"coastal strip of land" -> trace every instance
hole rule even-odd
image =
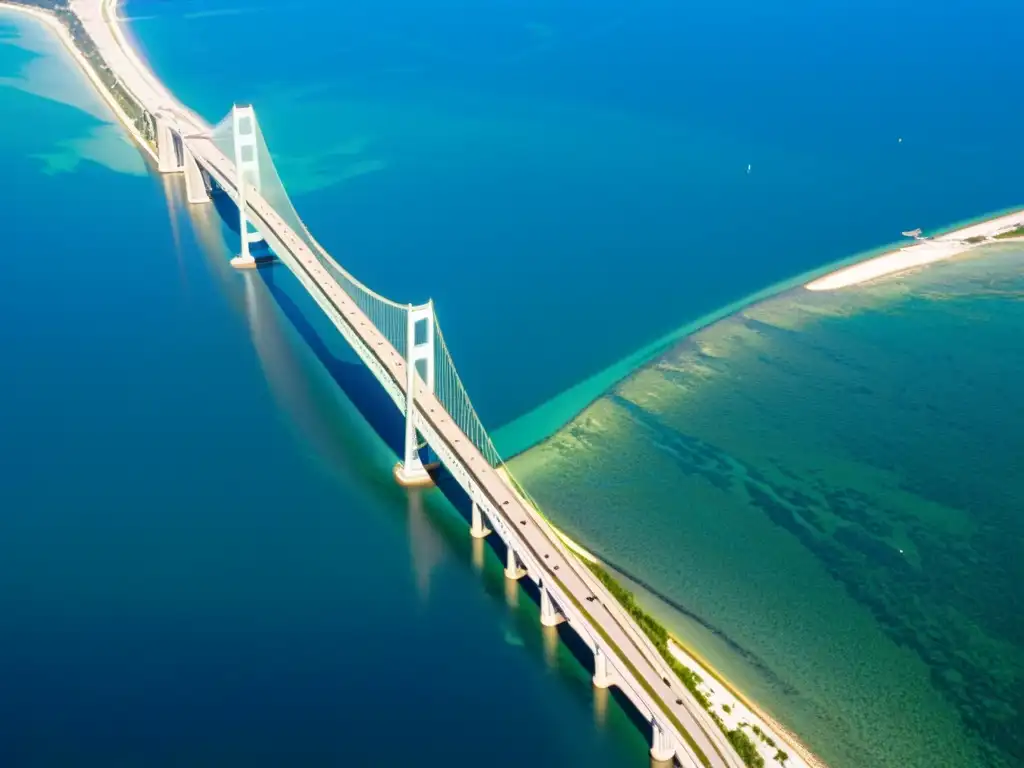
[[[686,685],[724,733],[732,735],[733,746],[744,755],[744,762],[749,765],[783,768],[828,768],[827,764],[810,750],[793,732],[784,727],[730,684],[706,661],[665,628],[637,602],[633,594],[621,585],[610,567],[598,557],[570,538],[547,519],[540,506],[504,467],[499,470],[522,503],[531,507],[552,529],[570,551],[591,569],[633,617],[671,665],[675,673]]]
[[[97,69],[87,56],[96,56],[96,64],[102,64],[97,52],[78,46],[74,35],[82,34],[71,20],[78,21],[71,12],[56,5],[52,10],[36,5],[11,0],[0,0],[0,9],[6,9],[25,14],[41,23],[54,33],[102,98],[138,145],[156,163],[155,137],[144,135],[145,127],[137,117],[130,116],[127,111],[131,106],[131,100],[118,98],[117,80],[109,75],[109,69]],[[102,77],[101,73],[107,73],[107,78]],[[67,13],[67,18],[63,17],[62,12]]]
[[[857,285],[941,261],[988,243],[1024,239],[1024,209],[968,225],[935,237],[921,237],[919,231],[907,234],[916,238],[917,243],[838,269],[805,284],[805,288],[812,291],[830,291]]]

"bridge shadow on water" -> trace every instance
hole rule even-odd
[[[287,269],[278,267],[262,267],[257,271],[279,308],[322,365],[386,445],[400,458],[404,449],[404,418],[370,370],[360,360],[347,361],[333,351],[327,339],[334,341],[338,335],[332,324],[320,329],[311,318],[321,318],[322,312]],[[225,226],[237,237],[241,230],[238,206],[219,188],[211,196],[214,207]],[[438,471],[439,486],[443,485],[445,494],[468,521],[471,513],[468,498],[450,475],[442,469]],[[267,245],[261,244],[252,250],[257,259],[262,253],[273,254]],[[425,464],[436,460],[428,448],[420,452]]]
[[[554,628],[541,627],[542,638],[555,637],[578,664],[587,677],[583,690],[594,699],[595,707],[599,709],[606,707],[609,698],[613,699],[635,728],[650,741],[652,734],[651,724],[628,698],[616,687],[607,690],[593,689],[590,683],[595,671],[593,654],[578,633],[563,622]],[[458,512],[468,529],[472,517],[472,502],[455,478],[442,466],[435,477],[437,488]],[[525,577],[517,581],[514,588],[527,596],[533,605],[525,620],[527,624],[533,624],[534,633],[539,620],[541,598],[539,587],[531,580]],[[492,590],[496,593],[507,588],[503,567],[507,557],[507,547],[497,534],[492,533],[485,539],[500,566],[497,572],[497,581],[504,586]],[[448,538],[453,547],[459,550],[466,550],[466,539],[471,539],[466,528],[461,527]],[[543,653],[551,666],[550,649],[545,648]],[[483,541],[475,544],[471,541],[470,546],[483,546]]]
[[[370,370],[357,358],[348,362],[333,350],[329,341],[337,341],[337,333],[326,321],[320,329],[312,318],[319,320],[323,313],[288,269],[279,264],[260,267],[257,272],[281,312],[335,382],[387,446],[398,455],[402,453],[404,438],[404,419]],[[240,237],[241,225],[238,207],[230,197],[220,189],[215,188],[211,197],[214,208],[225,226],[236,237]],[[273,253],[263,243],[253,249],[254,256]]]
[[[616,687],[608,691],[593,690],[590,683],[594,670],[593,655],[580,637],[564,623],[555,628],[539,627],[540,591],[527,577],[510,584],[502,572],[508,551],[499,536],[492,534],[483,541],[474,540],[467,534],[472,512],[471,500],[457,481],[442,465],[433,473],[437,488],[450,505],[430,504],[434,491],[410,490],[405,518],[424,517],[449,551],[457,556],[460,566],[478,570],[487,595],[507,603],[506,634],[512,633],[511,642],[520,643],[533,653],[542,655],[550,667],[560,675],[579,699],[592,699],[597,710],[605,709],[610,697],[639,731],[650,738],[650,724]],[[404,445],[404,417],[372,373],[352,352],[291,272],[281,264],[260,267],[257,273],[284,317],[377,435],[399,459]],[[238,238],[240,232],[239,209],[228,196],[218,190],[212,196],[213,205],[224,225]],[[578,665],[567,668],[558,659],[557,647],[559,643]],[[331,347],[340,343],[354,358],[347,361]],[[420,452],[425,463],[437,460],[428,447]],[[485,567],[482,563],[485,541],[493,552]],[[445,506],[457,512],[458,517],[444,511]]]
[[[259,269],[259,274],[278,307],[329,374],[377,434],[396,455],[401,455],[404,443],[404,418],[372,372],[361,362],[349,362],[334,353],[323,334],[309,318],[310,312],[302,307],[290,294],[296,282],[290,272],[278,265]],[[314,305],[310,309],[320,310]]]
[[[223,190],[216,186],[215,182],[210,196],[214,208],[220,217],[223,223],[231,232],[237,236],[240,232],[240,219],[239,210],[237,206]]]
[[[211,201],[222,222],[233,235],[240,238],[241,226],[240,215],[238,207],[225,192],[215,185],[211,191]],[[258,259],[269,257],[273,255],[271,249],[266,243],[262,241],[251,245],[251,254]]]

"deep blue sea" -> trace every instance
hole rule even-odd
[[[645,765],[644,738],[614,703],[595,701],[586,670],[539,631],[533,601],[507,594],[494,556],[474,551],[456,510],[436,494],[410,498],[390,481],[394,426],[338,341],[280,269],[245,277],[225,266],[237,243],[214,209],[185,207],[177,182],[155,178],[51,41],[0,21],[0,175],[7,189],[0,316],[0,656],[3,765],[399,764],[413,756],[430,765]],[[449,345],[485,425],[507,426],[661,337],[749,294],[898,238],[902,229],[935,227],[1023,203],[1018,68],[1024,7],[1006,0],[844,3],[798,0],[684,5],[654,0],[624,2],[240,0],[128,0],[129,27],[156,71],[184,101],[215,123],[238,101],[253,102],[281,174],[310,230],[354,274],[397,301],[435,300]],[[553,417],[531,422],[525,445],[562,425]],[[558,412],[569,416],[591,399],[581,395]]]

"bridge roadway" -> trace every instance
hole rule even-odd
[[[701,766],[692,746],[697,746],[714,768],[742,768],[743,763],[711,719],[679,681],[643,632],[594,575],[567,549],[553,529],[486,460],[431,392],[417,387],[415,402],[417,428],[526,568],[527,575],[550,594],[558,610],[592,650],[600,649],[606,655],[612,680],[649,720],[656,723],[668,736],[677,761],[684,766]],[[304,242],[251,186],[246,192],[247,214],[281,260],[291,269],[377,377],[401,410],[405,411],[406,361],[363,313]],[[211,127],[178,102],[135,55],[114,20],[113,0],[74,0],[70,3],[122,84],[152,113],[173,116],[173,126],[201,166],[237,203],[239,195],[234,164],[207,137]]]
[[[493,526],[499,529],[527,565],[529,576],[552,592],[559,609],[576,630],[590,635],[588,645],[603,644],[617,680],[631,675],[600,638],[597,624],[655,691],[664,691],[663,706],[667,704],[713,765],[741,766],[738,756],[733,762],[722,758],[736,754],[685,689],[619,604],[565,546],[546,522],[510,486],[486,460],[431,392],[416,388],[417,425],[439,455],[456,457],[444,463],[464,485],[468,475],[471,495],[480,503]],[[389,381],[381,382],[404,411],[406,386],[405,360],[356,305],[306,245],[251,187],[246,193],[248,212],[257,228],[335,322],[344,324],[345,337],[357,336],[374,359],[367,362],[379,377],[382,370]],[[198,160],[237,202],[233,165],[210,141],[189,139]],[[629,698],[651,698],[640,684]],[[706,731],[711,729],[724,742],[712,744]],[[586,610],[587,598],[597,595],[590,611]],[[675,682],[666,688],[663,677]],[[706,726],[696,719],[703,714]],[[691,765],[701,765],[694,757]],[[528,551],[533,557],[521,557]]]

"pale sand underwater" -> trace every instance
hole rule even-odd
[[[1021,523],[1024,445],[1014,426],[1024,422],[1014,384],[1024,371],[1018,336],[1024,317],[1024,250],[1012,244],[982,247],[916,271],[835,292],[790,291],[700,331],[615,387],[551,439],[512,461],[512,470],[553,521],[594,552],[672,602],[671,606],[640,587],[644,602],[725,678],[795,732],[830,765],[1013,765],[1018,756],[1024,669],[1024,644],[1019,620]]]
[[[80,68],[71,66],[71,60],[76,57],[68,51],[66,42],[56,34],[55,24],[48,15],[0,5],[0,26],[9,25],[12,32],[0,38],[0,46],[12,46],[31,54],[17,76],[0,78],[0,89],[11,88],[73,108],[96,119],[98,123],[83,135],[58,141],[51,151],[36,155],[49,175],[76,171],[83,160],[94,162],[116,172],[139,176],[147,174],[146,163],[136,147],[118,123],[118,119],[97,95]]]

